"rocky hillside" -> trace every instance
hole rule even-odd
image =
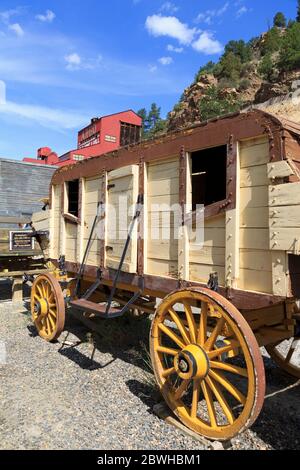
[[[290,21],[288,26],[284,20],[278,27],[274,21],[274,27],[259,37],[253,39],[247,43],[243,41],[231,41],[226,45],[224,54],[217,63],[210,62],[200,69],[191,85],[185,89],[180,101],[168,115],[167,125],[168,131],[177,129],[218,116],[255,106],[265,109],[276,114],[300,121],[300,109],[299,105],[300,89],[300,22],[294,22]]]

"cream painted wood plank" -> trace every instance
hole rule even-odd
[[[256,145],[262,145],[260,144],[265,143],[268,141],[266,135],[264,134],[260,135],[262,136],[258,136],[254,138],[250,138],[246,139],[240,141],[240,146],[245,149],[252,147]]]
[[[287,206],[273,207],[269,209],[270,227],[271,229],[276,227],[289,228],[287,227],[294,228],[300,228],[300,205],[296,205],[292,206]]]
[[[268,186],[258,186],[251,188],[240,188],[240,210],[242,211],[247,208],[268,207],[269,200],[268,193]]]
[[[157,180],[149,181],[148,186],[148,193],[150,197],[153,196],[157,196],[173,194],[178,194],[179,192],[179,179],[178,177],[174,178],[169,178],[168,176],[168,178],[161,180]]]
[[[243,188],[247,187],[264,186],[269,186],[269,181],[266,163],[261,165],[255,166],[250,167],[242,168],[240,172],[240,187]]]
[[[268,163],[270,159],[269,154],[269,146],[267,143],[266,145],[256,146],[250,149],[250,148],[246,150],[242,150],[241,163],[241,168],[243,168],[260,165]]]
[[[147,261],[147,273],[153,275],[161,276],[166,277],[178,277],[178,263],[176,262],[169,261],[157,259],[148,258]]]
[[[282,160],[282,161],[273,162],[267,164],[267,170],[268,178],[271,179],[282,178],[290,176],[294,174],[294,171],[286,160]]]
[[[241,213],[240,218],[240,228],[269,228],[269,211],[268,207],[262,207],[250,208],[246,207]]]
[[[120,178],[117,179],[117,184],[116,184],[114,179],[109,180],[107,184],[115,184],[115,185],[115,186],[110,188],[109,190],[109,194],[120,193],[126,192],[132,190],[133,186],[133,180],[132,175]]]
[[[174,205],[179,204],[179,194],[166,194],[168,195],[149,196],[148,199],[148,211],[151,212],[156,212],[159,210],[166,211],[170,210],[170,206]],[[175,205],[172,210],[176,209]]]
[[[148,182],[153,181],[158,181],[171,178],[179,178],[179,158],[175,159],[155,162],[148,165]]]
[[[93,191],[86,193],[86,204],[95,204],[97,205],[99,198],[99,191],[93,190],[95,191]]]
[[[209,279],[210,274],[214,272],[218,272],[219,284],[224,286],[225,282],[225,270],[224,266],[212,265],[198,264],[190,263],[190,280],[192,281],[196,281],[204,283],[207,283]]]
[[[148,239],[148,257],[155,259],[156,258],[164,260],[168,260],[177,261],[178,257],[178,240],[167,240],[153,241]]]
[[[240,268],[260,271],[265,271],[272,272],[272,255],[271,251],[261,250],[252,250],[240,249]]]
[[[269,188],[269,204],[271,207],[278,206],[296,205],[300,205],[300,185],[299,181],[294,183],[289,183],[271,186]]]
[[[106,262],[106,267],[109,268],[117,270],[119,267],[120,259],[118,258],[115,259],[111,257],[107,257]],[[122,266],[122,271],[129,273],[132,273],[136,271],[136,265],[133,263],[129,263],[126,261],[125,261]]]
[[[89,179],[85,179],[85,190],[86,194],[90,193],[91,192],[98,192],[101,188],[101,177],[96,177],[98,178]]]
[[[130,176],[136,176],[138,169],[138,165],[129,165],[124,167],[108,172],[108,181],[109,183],[113,180],[122,178]]]
[[[225,229],[226,220],[224,214],[222,214],[215,217],[205,220],[205,228],[207,229],[211,229],[218,228]]]
[[[288,251],[297,254],[300,252],[300,228],[277,228],[270,230],[270,250]]]
[[[65,227],[65,234],[66,238],[77,238],[77,224],[73,224],[66,222]]]
[[[238,282],[238,288],[249,291],[254,291],[263,293],[267,293],[271,294],[273,289],[272,280],[272,272],[261,271],[245,269],[241,268],[240,271],[240,276]]]
[[[197,264],[216,265],[225,267],[225,248],[213,247],[205,247],[199,248],[195,245],[190,245],[190,263]]]
[[[248,228],[246,229],[240,229],[240,248],[249,249],[254,249],[269,250],[269,229],[252,229]]]
[[[278,251],[272,253],[272,272],[273,290],[273,294],[285,297],[287,295],[288,285],[288,277],[287,270],[288,270],[286,253]]]

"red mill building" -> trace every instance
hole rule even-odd
[[[49,165],[64,166],[94,156],[100,156],[106,153],[127,145],[138,143],[141,138],[142,119],[132,110],[126,111],[98,118],[93,118],[88,126],[78,132],[78,142],[77,149],[68,152],[60,157],[48,147],[39,148],[36,159],[25,158],[23,161],[31,163],[37,163]]]

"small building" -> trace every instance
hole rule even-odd
[[[6,219],[13,217],[22,219],[31,218],[32,214],[39,211],[43,208],[43,204],[42,199],[47,199],[49,195],[49,185],[52,177],[57,167],[50,165],[44,165],[36,164],[14,160],[0,159],[0,226],[7,226]]]
[[[63,166],[95,156],[99,156],[118,149],[122,147],[134,144],[139,143],[141,139],[142,118],[136,114],[132,109],[126,111],[105,116],[100,118],[92,118],[90,124],[78,132],[77,148],[59,156],[48,147],[39,148],[36,159],[25,158],[24,161],[26,162],[50,165]]]

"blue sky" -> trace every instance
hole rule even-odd
[[[27,0],[0,1],[0,93],[6,87],[6,102],[0,101],[0,157],[14,158],[35,157],[37,147],[49,146],[60,154],[76,147],[76,131],[86,125],[91,117],[104,115],[131,108],[135,110],[149,106],[154,101],[161,106],[163,115],[173,108],[185,87],[189,85],[198,69],[209,60],[217,60],[225,44],[231,39],[249,39],[267,29],[277,11],[283,11],[288,18],[296,18],[296,0],[273,1],[249,0],[78,0]]]

